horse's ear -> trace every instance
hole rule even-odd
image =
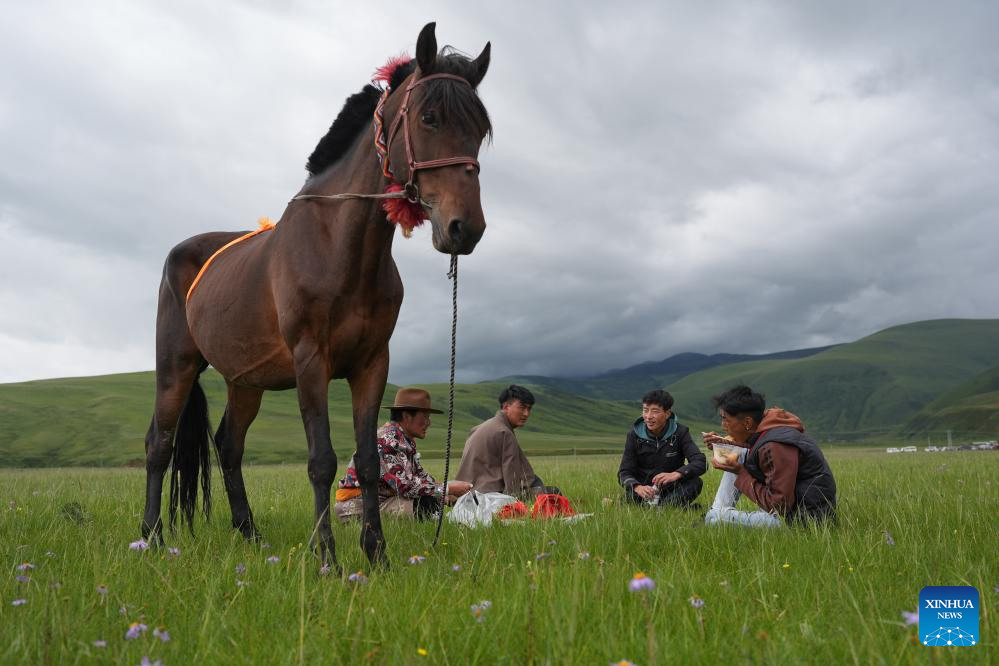
[[[419,35],[416,47],[416,58],[421,74],[425,75],[430,74],[433,70],[438,52],[435,34],[436,22],[430,22],[424,26]]]
[[[490,63],[491,47],[491,43],[488,41],[484,48],[478,57],[473,61],[474,73],[469,82],[473,88],[477,87],[486,74]]]

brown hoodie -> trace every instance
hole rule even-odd
[[[793,510],[796,501],[795,490],[799,459],[799,450],[794,446],[773,441],[763,444],[759,452],[760,466],[764,474],[764,482],[757,481],[744,467],[736,478],[736,487],[750,499],[766,511],[782,516],[787,516]],[[779,426],[790,427],[804,433],[804,426],[797,416],[779,407],[772,407],[764,412],[763,418],[757,429],[757,433],[761,435],[768,430]]]

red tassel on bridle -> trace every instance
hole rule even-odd
[[[419,226],[429,218],[423,206],[417,202],[411,202],[406,199],[385,199],[382,204],[382,208],[386,212],[388,220],[400,226],[404,237],[409,238],[414,228]],[[385,193],[399,192],[404,190],[403,186],[393,179],[385,189]]]

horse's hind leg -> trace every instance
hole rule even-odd
[[[193,354],[158,356],[156,375],[156,394],[154,414],[146,439],[146,500],[141,531],[143,538],[162,545],[161,501],[163,480],[173,454],[175,433],[181,413],[204,362],[195,349]]]
[[[258,389],[238,386],[228,383],[228,402],[225,413],[215,436],[215,443],[218,450],[226,490],[232,514],[233,527],[239,529],[246,539],[255,540],[260,538],[248,501],[241,469],[246,434],[259,410],[263,392]]]
[[[191,335],[186,316],[186,309],[179,277],[183,272],[183,258],[175,248],[167,259],[159,291],[156,330],[156,393],[153,419],[145,441],[147,475],[145,508],[141,530],[143,537],[162,543],[161,502],[163,479],[174,452],[174,440],[180,418],[199,374],[207,365]]]

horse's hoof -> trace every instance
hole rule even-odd
[[[366,553],[368,556],[369,562],[373,570],[384,570],[386,571],[390,569],[390,565],[389,560],[385,553],[384,549],[380,549],[373,553]]]
[[[140,526],[140,532],[144,541],[151,547],[163,547],[165,544],[161,530],[158,526],[151,528],[144,522]]]

